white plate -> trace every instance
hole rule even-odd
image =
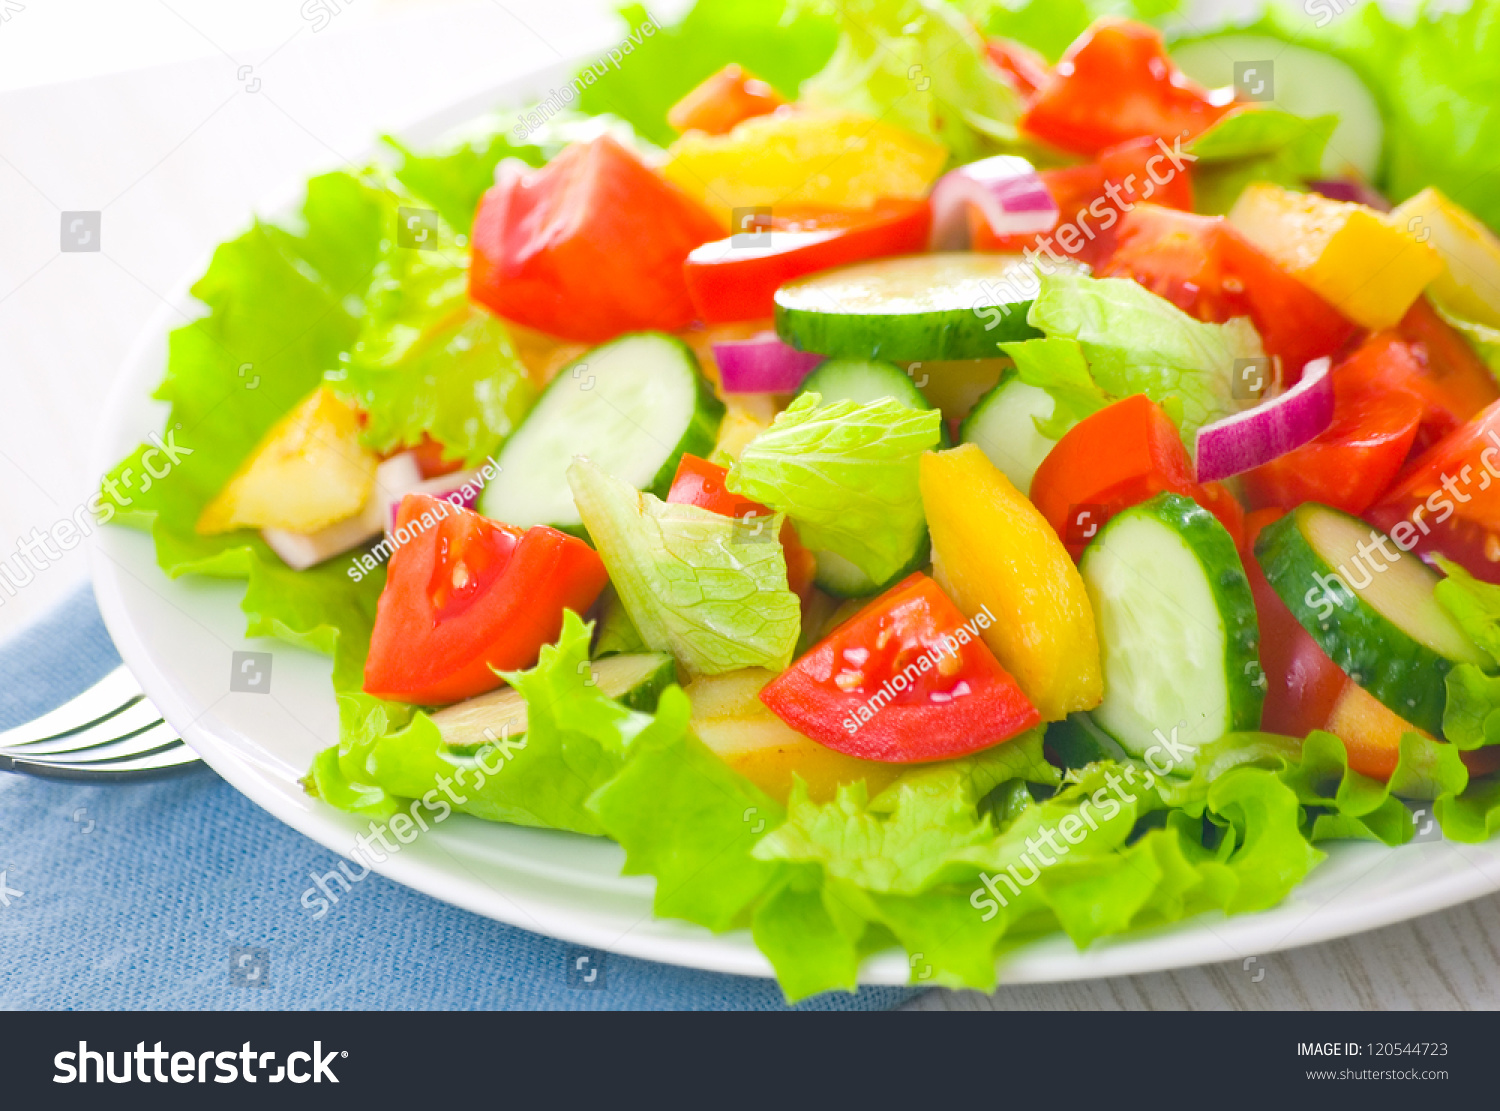
[[[167,719],[223,778],[276,817],[336,852],[348,854],[367,824],[307,796],[298,783],[316,752],[337,742],[337,719],[327,659],[275,641],[245,641],[239,604],[244,584],[188,578],[170,582],[157,568],[149,535],[112,526],[101,530],[92,548],[93,579],[100,607],[121,654]],[[722,935],[651,915],[651,880],[619,875],[624,854],[611,842],[576,835],[503,826],[456,815],[376,867],[383,875],[437,898],[516,926],[591,947],[663,962],[746,975],[772,974],[745,930]],[[1254,956],[1363,931],[1470,900],[1500,889],[1500,842],[1472,847],[1437,841],[1390,850],[1378,845],[1340,844],[1286,903],[1268,912],[1234,918],[1202,917],[1176,927],[1101,942],[1080,953],[1065,937],[1025,945],[1001,958],[1000,976],[1006,982],[1056,981],[1139,973]],[[187,314],[202,311],[186,292],[201,266],[185,282],[140,338],[116,382],[96,462],[101,473],[164,423],[165,406],[148,398],[166,366],[166,333]],[[516,103],[555,80],[566,67],[553,67],[466,101],[403,133],[420,143],[496,104]],[[229,692],[232,653],[245,649],[274,654],[267,694]],[[861,980],[874,984],[906,984],[913,974],[905,954],[890,952],[867,961]],[[300,188],[268,212],[287,208]]]

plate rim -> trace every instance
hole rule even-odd
[[[1304,907],[1296,900],[1301,884],[1283,902],[1266,911],[1234,916],[1200,915],[1169,926],[1102,939],[1081,950],[1059,934],[1024,943],[997,957],[997,985],[1067,982],[1165,971],[1272,953],[1362,933],[1438,911],[1500,891],[1500,841],[1476,845],[1440,841],[1475,866],[1390,892],[1355,906],[1334,906],[1343,890],[1287,927],[1287,919]],[[122,658],[166,719],[223,779],[261,809],[331,851],[347,857],[356,819],[325,806],[299,809],[284,796],[276,783],[209,727],[209,716],[183,699],[135,623],[118,577],[125,571],[106,550],[132,534],[154,543],[138,530],[117,526],[98,530],[89,546],[90,575],[105,624]],[[413,855],[394,854],[372,869],[400,884],[470,912],[545,936],[631,957],[709,971],[767,978],[775,973],[744,929],[718,934],[674,919],[650,919],[676,928],[672,937],[622,933],[571,920],[560,902],[543,930],[531,915],[510,913],[469,884]],[[109,389],[90,473],[103,475],[115,463],[115,445],[135,439],[126,423],[161,404],[149,397],[163,370],[148,360],[182,312],[202,313],[189,291],[213,253],[209,247],[151,315],[128,350]],[[440,133],[516,102],[577,65],[570,58],[539,66],[462,97],[391,132],[413,142],[429,141]],[[903,952],[894,949],[874,955],[860,966],[861,985],[921,985],[923,979]],[[255,212],[284,213],[302,194],[311,171],[254,208]],[[1397,854],[1432,848],[1408,844],[1399,848],[1342,843],[1324,847],[1343,854],[1365,850],[1382,854],[1369,873],[1397,859]],[[1488,855],[1493,874],[1470,854]],[[373,159],[378,149],[372,142],[364,150]]]

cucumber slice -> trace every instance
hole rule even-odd
[[[432,713],[430,718],[438,727],[445,748],[452,752],[473,753],[485,744],[504,738],[514,742],[525,734],[528,724],[527,700],[517,691],[507,686]],[[648,653],[612,656],[592,662],[590,666],[592,679],[600,691],[631,709],[653,713],[661,691],[676,681],[675,660],[668,654]]]
[[[829,359],[815,369],[804,382],[799,393],[819,393],[824,404],[845,399],[863,404],[889,397],[913,409],[926,410],[932,407],[909,375],[894,364],[885,361],[847,358]]]
[[[815,585],[829,594],[841,599],[864,598],[882,592],[930,562],[930,540],[928,534],[924,532],[920,543],[908,563],[888,579],[880,583],[874,582],[855,564],[834,552],[820,550],[815,552],[817,563],[814,579]]]
[[[1035,472],[1056,442],[1038,431],[1035,420],[1051,418],[1055,404],[1051,395],[1044,390],[1024,383],[1014,372],[1005,375],[997,386],[981,397],[960,427],[960,442],[977,444],[993,465],[1001,470],[1017,489],[1028,494]]]
[[[1038,283],[1030,264],[1018,256],[964,252],[950,252],[883,259],[816,274],[784,285],[775,295],[775,319],[779,337],[798,349],[844,358],[878,358],[896,362],[993,358],[1000,342],[1029,338],[1041,334],[1025,320]]]
[[[1261,531],[1254,553],[1273,589],[1331,660],[1386,707],[1420,729],[1439,735],[1446,701],[1445,675],[1458,662],[1486,667],[1491,664],[1435,599],[1434,588],[1440,577],[1414,555],[1401,553],[1379,529],[1340,511],[1308,502]]]
[[[844,400],[864,404],[889,397],[913,409],[928,410],[935,406],[917,386],[912,374],[891,363],[878,360],[838,358],[822,363],[804,382],[798,394],[813,392],[820,395],[822,405]],[[940,427],[939,449],[947,449],[951,444],[946,420]]]
[[[498,456],[500,473],[485,489],[476,508],[485,516],[519,528],[550,525],[582,536],[582,526],[565,474],[575,456],[585,456],[611,474],[639,489],[666,497],[682,453],[707,456],[713,448],[724,411],[690,349],[676,338],[660,333],[638,333],[596,347],[560,371]]]
[[[597,660],[610,656],[648,652],[649,648],[644,642],[613,586],[607,585],[595,605],[595,635],[591,658]]]
[[[1306,118],[1335,114],[1340,120],[1324,152],[1322,171],[1328,177],[1348,176],[1351,168],[1363,180],[1373,180],[1379,168],[1383,142],[1383,121],[1374,95],[1351,67],[1325,52],[1290,44],[1278,38],[1247,34],[1224,34],[1182,43],[1171,50],[1172,61],[1189,77],[1213,89],[1235,84],[1236,66],[1270,63],[1265,72],[1242,78],[1244,83],[1266,80],[1266,90],[1275,96],[1264,104]]]
[[[1105,692],[1103,701],[1089,715],[1132,756],[1146,758],[1156,771],[1166,764],[1174,775],[1193,771],[1195,749],[1230,732],[1258,728],[1265,687],[1257,657],[1257,617],[1249,584],[1232,538],[1212,514],[1180,495],[1164,494],[1115,515],[1086,550],[1079,567],[1099,625]]]

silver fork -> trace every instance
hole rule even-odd
[[[0,770],[57,778],[98,781],[119,781],[155,777],[190,770],[200,765],[200,758],[186,745],[147,698],[129,670],[122,664],[86,691],[60,707],[18,727],[0,733]]]

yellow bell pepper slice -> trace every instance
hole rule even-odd
[[[802,109],[749,119],[722,136],[690,132],[673,144],[662,174],[727,222],[732,222],[734,209],[809,206],[850,209],[865,208],[882,198],[914,198],[923,196],[944,167],[948,155],[945,147],[918,135],[862,115],[839,111]]]
[[[1442,257],[1446,269],[1431,285],[1431,293],[1443,307],[1461,316],[1493,328],[1500,328],[1500,240],[1478,219],[1430,186],[1405,201],[1391,213],[1393,220],[1420,240],[1430,243]]]
[[[1071,712],[1094,708],[1103,698],[1103,679],[1095,618],[1083,581],[1071,557],[1048,522],[976,445],[968,444],[949,451],[924,453],[920,465],[920,485],[932,543],[934,577],[964,614],[971,617],[987,607],[993,619],[983,639],[1046,720],[1059,720]]]
[[[358,414],[327,387],[318,388],[267,432],[264,438],[201,514],[195,529],[201,534],[215,534],[242,528],[274,528],[299,533],[312,533],[359,513],[373,493],[378,458],[360,443],[361,428]]]
[[[1396,325],[1426,286],[1443,273],[1443,259],[1431,245],[1420,240],[1390,216],[1358,204],[1290,191],[1264,181],[1247,186],[1228,215],[1229,222],[1279,265],[1297,277],[1349,319],[1372,330]]]

